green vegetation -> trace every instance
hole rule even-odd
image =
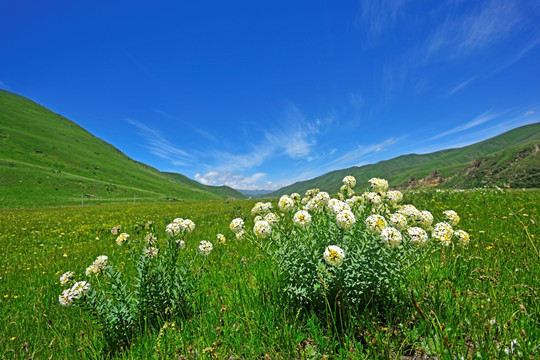
[[[162,173],[155,169],[131,159],[109,144],[95,137],[71,121],[25,98],[0,89],[0,185],[3,190],[0,194],[0,208],[70,205],[80,204],[83,199],[85,203],[101,204],[138,201],[193,200],[225,199],[230,197],[245,198],[242,194],[228,187],[216,187],[206,186],[170,173]]]
[[[529,188],[540,187],[540,155],[538,151],[540,144],[540,122],[518,128],[484,141],[461,148],[445,150],[422,155],[414,154],[400,156],[393,159],[359,167],[353,167],[328,173],[310,180],[299,182],[283,188],[266,196],[275,197],[294,192],[302,194],[308,189],[317,188],[332,193],[337,193],[341,185],[341,181],[345,175],[353,175],[361,184],[373,177],[381,177],[387,179],[393,187],[407,187],[409,180],[424,179],[434,172],[438,171],[434,184],[427,181],[423,184],[416,184],[412,181],[413,187],[437,186],[444,179],[449,179],[448,184],[443,183],[442,187],[451,188],[470,188],[488,186],[496,186],[524,187]],[[466,179],[470,169],[477,162],[484,162],[486,157],[490,169],[484,168],[476,172],[476,180]]]
[[[126,246],[117,246],[110,229],[118,224],[136,241],[142,241],[148,231],[145,227],[152,220],[158,239],[166,240],[165,227],[177,217],[193,219],[197,227],[186,239],[186,256],[200,259],[198,286],[189,311],[156,327],[144,327],[129,348],[109,354],[114,358],[244,359],[401,358],[437,357],[441,359],[506,357],[507,352],[523,358],[537,358],[540,344],[539,259],[538,251],[540,190],[505,190],[447,191],[423,190],[405,193],[403,204],[411,203],[436,215],[453,208],[461,217],[460,227],[471,234],[469,248],[451,247],[429,253],[406,273],[409,293],[398,306],[387,307],[381,312],[359,310],[345,330],[335,331],[313,313],[288,304],[281,294],[276,265],[268,256],[246,240],[237,240],[229,228],[230,220],[239,217],[249,220],[254,201],[199,201],[50,208],[0,210],[0,239],[4,249],[0,266],[0,324],[4,334],[0,339],[0,354],[4,359],[21,358],[102,358],[105,344],[100,327],[78,307],[61,307],[57,299],[61,291],[59,276],[71,269],[82,279],[86,268],[100,255],[108,255],[110,263],[125,272],[127,278],[137,275],[130,271],[137,260]],[[214,250],[202,261],[197,247],[202,239],[214,243]],[[219,244],[215,237],[219,233],[226,234],[227,244]],[[251,229],[253,222],[246,221],[246,229]]]

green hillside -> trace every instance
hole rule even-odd
[[[535,123],[517,128],[487,140],[461,148],[449,149],[427,154],[412,154],[400,156],[393,159],[359,167],[355,167],[334,171],[315,178],[290,185],[268,195],[272,197],[276,197],[294,192],[302,193],[311,188],[316,188],[333,193],[338,192],[344,176],[349,175],[355,176],[358,184],[366,186],[368,180],[373,177],[380,177],[388,180],[391,186],[404,188],[409,187],[438,185],[439,181],[443,187],[468,188],[488,186],[540,187],[539,171],[540,167],[540,157],[537,150],[540,143],[540,123]],[[473,173],[464,171],[475,162],[487,157],[490,169],[484,168]],[[477,180],[471,180],[475,173]]]
[[[183,181],[170,174],[162,173],[156,169],[131,159],[109,144],[95,137],[73,122],[23,97],[0,89],[0,185],[2,189],[0,193],[0,208],[70,205],[84,203],[110,203],[144,201],[153,201],[170,199],[181,200],[185,199],[194,200],[224,199],[232,196],[239,198],[244,197],[229,187],[210,187],[191,181]]]

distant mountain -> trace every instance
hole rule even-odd
[[[260,198],[265,196],[266,195],[271,193],[275,191],[273,190],[250,190],[238,189],[236,190],[248,197],[256,198]]]
[[[0,208],[69,205],[85,203],[113,203],[129,201],[200,200],[235,198],[244,198],[242,194],[227,186],[217,187],[206,186],[179,174],[163,173],[154,168],[133,160],[111,145],[97,138],[70,120],[59,115],[26,98],[0,89],[0,188]]]
[[[352,167],[328,173],[310,180],[302,181],[280,189],[268,195],[270,197],[277,197],[295,192],[302,194],[308,189],[317,188],[332,193],[337,193],[342,184],[343,176],[352,175],[357,178],[357,188],[361,189],[370,185],[366,182],[373,177],[386,178],[392,187],[406,189],[422,187],[469,188],[489,186],[510,187],[540,187],[540,123],[535,123],[514,129],[487,140],[461,148],[449,149],[427,154],[412,154],[400,156],[393,159],[359,167]]]

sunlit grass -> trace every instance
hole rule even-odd
[[[0,265],[0,324],[3,334],[0,338],[0,352],[4,358],[101,358],[103,346],[100,330],[78,307],[63,308],[58,304],[59,276],[68,269],[81,275],[97,256],[105,254],[119,266],[134,261],[124,247],[117,246],[109,229],[118,224],[133,237],[143,238],[146,233],[143,227],[148,220],[154,221],[159,236],[165,237],[164,227],[176,217],[190,218],[198,225],[189,238],[187,251],[195,253],[200,240],[212,240],[214,249],[202,267],[203,276],[193,306],[193,313],[184,319],[163,324],[160,329],[147,329],[126,351],[112,355],[121,358],[284,358],[337,358],[396,357],[426,354],[442,358],[497,357],[506,356],[505,350],[530,358],[538,357],[540,343],[538,294],[539,284],[538,228],[540,191],[483,191],[443,192],[426,191],[406,194],[403,203],[412,203],[435,214],[453,208],[461,217],[460,227],[472,234],[469,248],[435,253],[414,269],[409,279],[413,293],[405,309],[390,309],[386,320],[359,310],[350,328],[340,334],[331,331],[314,315],[304,314],[285,306],[270,259],[246,242],[237,240],[228,228],[230,220],[237,217],[247,218],[254,201],[157,203],[19,210],[1,210],[0,215],[0,238],[3,248]],[[228,241],[222,246],[215,238],[218,233],[224,233]]]

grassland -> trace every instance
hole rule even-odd
[[[159,237],[165,237],[164,227],[175,217],[191,218],[198,226],[188,239],[186,257],[197,259],[199,268],[199,289],[195,296],[190,313],[156,329],[149,328],[137,336],[131,347],[122,352],[109,354],[113,358],[244,359],[437,358],[441,359],[470,358],[501,358],[513,351],[513,356],[532,359],[540,355],[539,257],[538,252],[540,190],[480,191],[422,191],[405,193],[405,201],[438,214],[445,209],[455,209],[461,217],[461,228],[472,234],[469,248],[434,252],[411,270],[408,280],[415,297],[406,299],[402,307],[388,308],[386,315],[359,311],[346,331],[336,332],[329,329],[313,314],[288,306],[282,301],[273,263],[248,242],[236,240],[228,228],[229,221],[237,216],[247,218],[254,201],[187,201],[181,202],[0,210],[0,239],[3,250],[0,266],[0,324],[3,334],[0,338],[0,356],[5,359],[102,358],[104,345],[99,327],[77,307],[62,308],[58,302],[59,276],[68,269],[83,275],[85,269],[98,255],[106,254],[115,265],[127,269],[134,260],[125,248],[116,245],[110,228],[119,224],[134,237],[142,238],[146,233],[144,226],[149,220],[153,221]],[[197,255],[197,243],[202,239],[214,241],[214,250],[204,262]],[[216,244],[216,233],[224,233],[229,241],[224,245]]]

